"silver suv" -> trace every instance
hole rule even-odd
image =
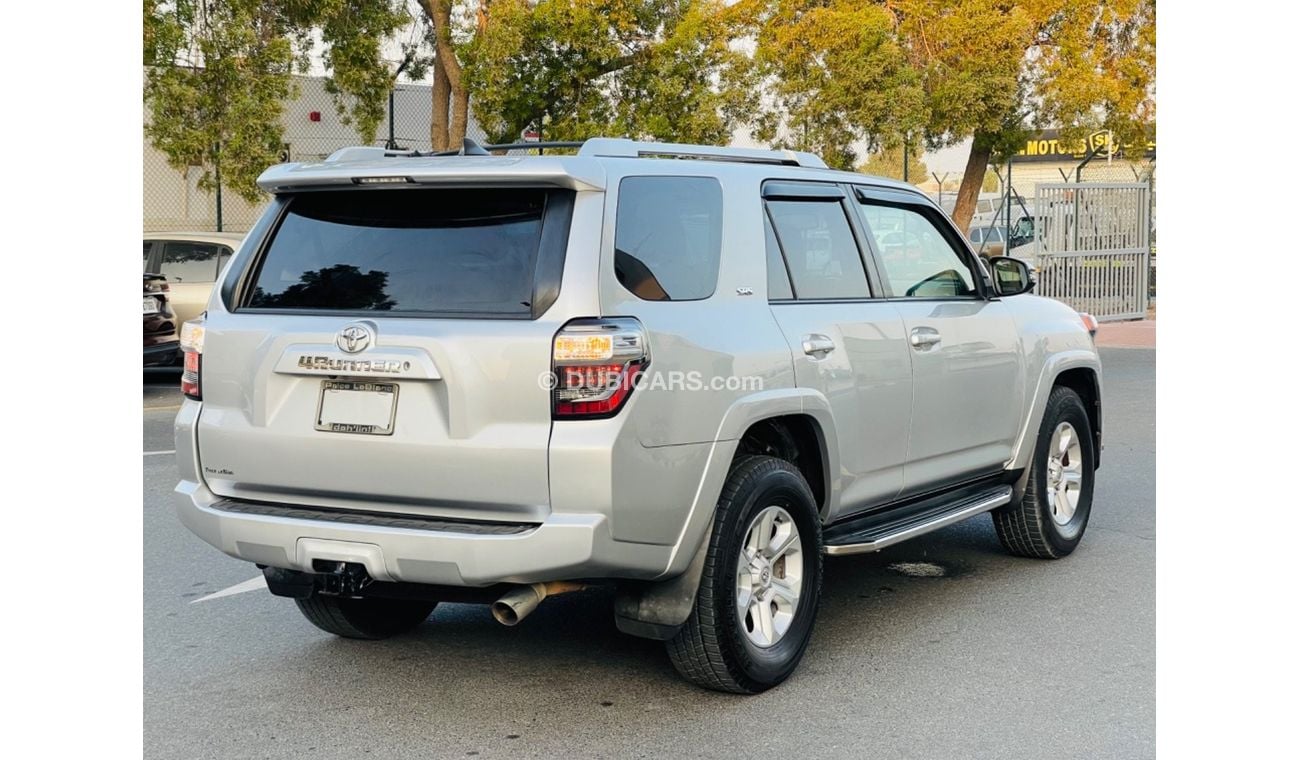
[[[564,146],[577,155],[508,156],[471,143],[449,156],[348,148],[320,163],[276,165],[259,179],[275,199],[227,266],[202,318],[183,328],[185,402],[176,421],[178,516],[202,540],[263,568],[270,592],[292,598],[310,622],[339,636],[377,640],[422,624],[439,601],[490,603],[497,620],[513,626],[548,596],[598,584],[613,585],[617,626],[629,634],[662,640],[681,675],[711,689],[753,694],[789,677],[810,640],[822,582],[822,556],[874,551],[986,512],[1008,552],[1027,557],[1062,558],[1078,545],[1087,523],[1101,443],[1101,373],[1086,316],[1036,295],[1024,264],[1003,257],[982,265],[938,206],[907,184],[828,169],[817,157],[800,153],[594,139]]]

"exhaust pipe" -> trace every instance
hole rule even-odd
[[[500,623],[506,626],[514,626],[534,611],[545,598],[558,594],[581,590],[586,587],[586,584],[574,582],[559,581],[516,586],[491,605],[493,617]]]

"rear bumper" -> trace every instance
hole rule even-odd
[[[319,520],[222,510],[223,499],[198,482],[181,480],[175,491],[178,518],[199,537],[229,555],[262,565],[312,572],[314,560],[360,562],[376,580],[455,586],[484,586],[496,583],[529,583],[578,578],[628,578],[649,579],[662,574],[670,559],[671,547],[617,542],[611,538],[606,517],[600,514],[551,514],[542,524],[513,534],[489,534],[437,529],[422,529]]]
[[[179,356],[179,340],[170,341],[151,345],[146,344],[143,348],[143,366],[171,365],[176,363]]]

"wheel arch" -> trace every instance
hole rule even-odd
[[[810,435],[816,436],[818,463],[805,462],[807,466],[819,469],[821,474],[820,510],[824,516],[837,504],[840,489],[838,440],[828,401],[817,391],[805,388],[786,388],[754,393],[739,399],[730,406],[720,424],[694,500],[668,563],[658,579],[667,579],[683,573],[700,548],[712,522],[715,508],[732,465],[748,433],[774,425],[770,420],[781,420],[782,424],[803,426],[796,436],[807,442]]]
[[[1096,462],[1100,462],[1102,419],[1102,377],[1100,361],[1094,351],[1077,350],[1058,353],[1046,361],[1035,387],[1025,420],[1020,431],[1008,468],[1013,470],[1027,468],[1033,455],[1034,443],[1052,390],[1060,384],[1079,392],[1089,412],[1089,419],[1097,455]]]

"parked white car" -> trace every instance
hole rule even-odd
[[[212,232],[156,232],[143,235],[143,251],[144,273],[162,274],[167,280],[169,301],[179,324],[195,319],[205,309],[212,288],[223,268],[244,237],[244,233]]]

